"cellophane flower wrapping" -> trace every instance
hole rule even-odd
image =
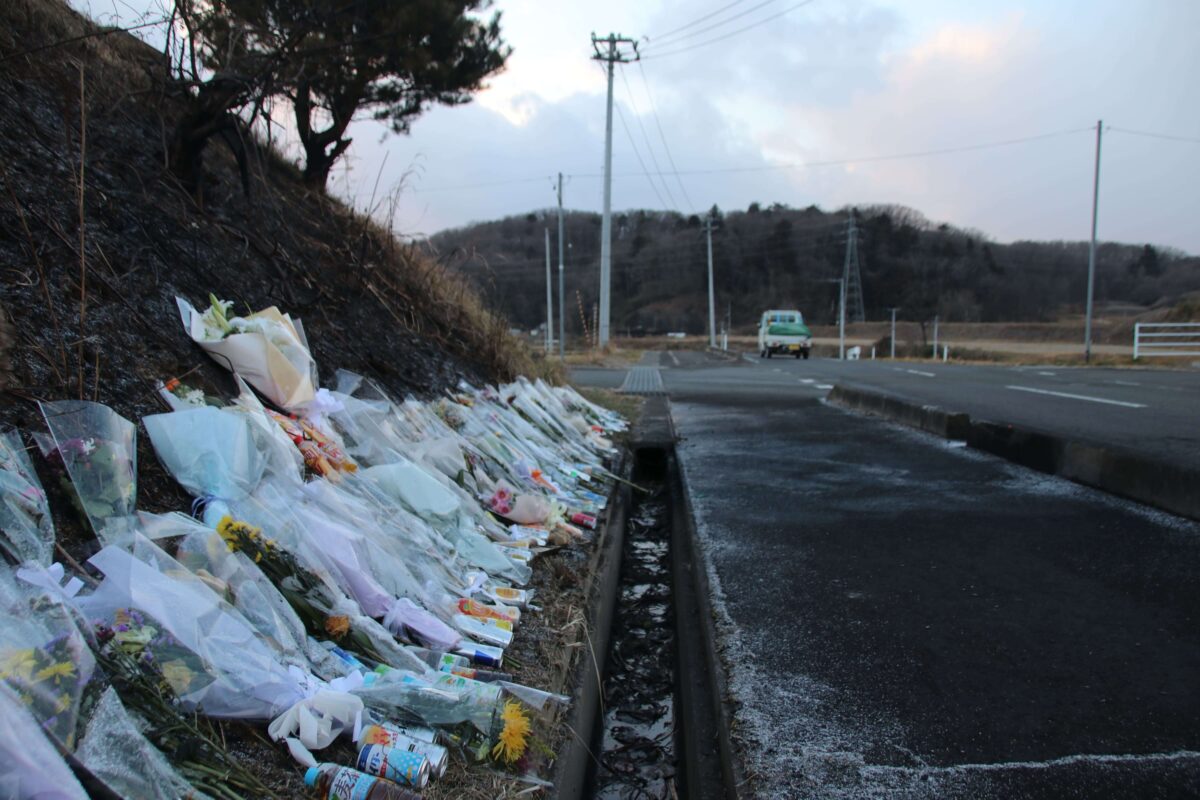
[[[47,739],[41,727],[21,698],[7,686],[0,682],[0,754],[0,797],[22,800],[87,800],[88,795],[78,781],[55,745]]]
[[[231,303],[210,298],[210,307],[202,313],[181,297],[176,299],[182,322],[190,337],[222,366],[243,377],[260,392],[278,406],[291,409],[313,401],[317,384],[316,364],[300,331],[291,318],[273,306],[244,317],[229,316]]]
[[[151,557],[153,545],[148,542],[138,548],[145,561],[119,546],[106,545],[88,561],[104,574],[104,580],[90,595],[79,597],[78,604],[89,619],[112,625],[115,631],[124,625],[135,633],[124,632],[132,647],[144,639],[153,644],[150,657],[157,658],[164,676],[186,708],[202,709],[207,716],[265,721],[273,718],[303,698],[303,686],[236,610],[218,596],[206,583],[180,569],[169,575],[160,571],[159,559]],[[168,656],[155,655],[154,645],[168,650]]]
[[[54,598],[48,597],[17,580],[7,567],[0,565],[0,605],[5,621],[0,627],[0,681],[7,685],[47,734],[69,749],[75,747],[84,691],[95,670],[95,663],[88,642],[79,629],[68,608]]]
[[[136,507],[136,426],[103,404],[77,400],[38,403],[51,435],[53,447],[47,455],[51,460],[60,462],[69,477],[75,496],[95,532],[99,534],[109,521],[133,515]]]
[[[51,563],[55,534],[46,495],[25,449],[20,433],[15,428],[0,432],[0,547],[16,562],[34,561],[46,567]]]
[[[109,688],[104,691],[95,707],[76,755],[88,770],[110,788],[123,797],[145,800],[177,800],[181,798],[204,800],[209,796],[194,788],[146,738],[139,729],[144,723],[128,712],[115,691]]]
[[[326,680],[344,676],[347,671],[342,662],[307,635],[306,627],[288,601],[250,556],[230,547],[220,533],[180,514],[158,515],[139,513],[142,532],[151,540],[169,539],[175,542],[174,555],[179,564],[204,581],[223,599],[232,605],[257,632],[261,640],[273,650],[284,664],[294,664],[310,670]],[[325,627],[318,632],[329,635]],[[260,562],[262,553],[256,552]]]
[[[421,662],[397,643],[393,635],[377,621],[363,614],[359,606],[345,594],[324,570],[314,570],[310,562],[300,558],[284,544],[270,536],[270,531],[229,515],[218,523],[218,532],[227,549],[258,569],[271,581],[291,607],[311,637],[330,641],[373,662],[420,670],[424,669]]]
[[[198,498],[208,497],[227,501],[245,497],[259,484],[267,464],[266,458],[256,439],[249,416],[245,413],[230,409],[205,407],[143,417],[143,422],[160,461],[167,470],[189,493]]]

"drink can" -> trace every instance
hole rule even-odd
[[[407,749],[388,747],[376,744],[368,744],[361,749],[357,763],[357,767],[360,771],[399,783],[421,788],[427,784],[430,776],[430,765],[425,756]]]
[[[448,750],[435,742],[436,733],[431,729],[401,726],[386,722],[382,722],[364,729],[360,745],[380,745],[388,748],[403,749],[422,755],[428,760],[431,777],[438,778],[445,774],[448,764]]]
[[[596,517],[592,515],[580,512],[575,512],[570,515],[571,523],[594,530],[597,524]]]

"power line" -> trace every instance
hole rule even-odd
[[[640,60],[638,60],[638,67],[646,93],[648,102],[665,152],[677,184],[690,210],[695,214],[695,208],[683,184],[666,140],[650,87]]]
[[[659,202],[660,207],[664,208],[668,207],[657,187],[651,174],[637,148],[636,143],[625,120],[623,113],[619,105],[615,105],[618,117],[630,143],[633,150],[634,154],[642,168],[642,173],[650,184],[653,191]],[[598,63],[597,65],[604,73],[607,81],[609,77],[606,68],[600,67]]]
[[[680,40],[690,38],[716,29],[736,20],[744,17],[760,9],[777,1],[778,0],[765,0],[750,8],[736,14],[726,19],[715,22],[698,30],[683,34],[682,36],[675,37],[675,41],[667,43],[670,44],[676,44]],[[659,39],[667,38],[667,35],[662,35]]]
[[[744,0],[735,0],[733,2],[721,7],[716,10],[691,21],[691,22],[667,32],[653,37],[645,37],[647,41],[657,41],[660,39],[669,37],[678,32],[685,30],[744,2]]]
[[[780,12],[757,21],[741,28],[714,38],[663,53],[652,53],[642,58],[646,59],[660,58],[675,55],[722,41],[745,32],[781,17],[804,6],[811,4],[815,0],[802,0],[802,1]]]
[[[1192,143],[1200,143],[1200,138],[1187,137],[1176,135],[1141,131],[1111,126],[1108,126],[1107,130],[1122,133],[1138,136],[1160,139]]]
[[[649,138],[642,123],[633,92],[623,69],[620,74],[630,102],[634,115],[653,164],[669,200],[671,208],[678,211],[678,204],[676,203],[656,157]]]
[[[771,164],[754,166],[683,170],[662,174],[689,175],[700,175],[746,173],[853,165],[858,164],[930,157],[992,149],[1094,131],[1094,125],[1042,134],[975,144],[901,153],[817,161]],[[519,178],[475,184],[425,189],[413,188],[414,193],[440,191],[461,190],[535,182],[549,180],[547,176],[532,178]],[[577,172],[568,175],[574,179],[595,179],[604,177],[602,173]],[[614,178],[644,177],[644,173],[613,174]]]
[[[624,117],[623,113],[618,105],[616,109],[618,113],[618,117],[630,143],[633,150],[634,154],[642,168],[642,175],[646,178],[659,202],[660,206],[665,209],[669,208],[653,179],[652,174],[647,168],[634,140]]]

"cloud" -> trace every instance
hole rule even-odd
[[[1075,2],[1020,9],[1000,1],[971,8],[935,1],[894,6],[861,0],[840,4],[817,2],[754,31],[690,51],[625,67],[615,83],[615,97],[648,171],[670,171],[670,162],[689,174],[652,190],[618,117],[614,122],[614,208],[743,208],[753,201],[832,207],[879,202],[909,204],[935,219],[977,228],[999,238],[1081,239],[1089,232],[1094,135],[1084,130],[1100,116],[1113,125],[1200,136],[1200,108],[1191,102],[1190,76],[1200,73],[1200,56],[1188,40],[1200,23],[1200,3],[1176,0],[1139,12],[1113,0],[1099,0],[1087,15]],[[571,175],[566,199],[570,208],[600,209],[604,115],[604,76],[589,59],[590,9],[573,8],[561,19],[542,19],[530,0],[506,4],[506,21],[517,49],[508,71],[468,107],[433,110],[416,122],[411,136],[380,139],[378,132],[356,134],[356,165],[347,185],[364,205],[384,153],[389,153],[381,184],[389,187],[406,168],[417,170],[400,200],[398,228],[412,234],[551,206],[551,179],[560,170]],[[1116,240],[1156,242],[1200,252],[1200,232],[1192,223],[1200,208],[1194,182],[1200,147],[1141,139],[1115,131],[1105,139],[1099,234]],[[836,160],[972,145],[1072,129],[1080,133],[953,155],[797,169],[748,171],[771,164]],[[608,23],[625,32],[668,30],[700,13],[686,4],[614,4]],[[648,57],[669,50],[653,38],[642,47]],[[670,160],[659,137],[659,124],[670,148]]]

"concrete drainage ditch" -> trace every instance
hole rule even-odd
[[[724,682],[716,652],[706,577],[696,546],[691,513],[675,453],[675,440],[665,397],[649,398],[633,440],[632,482],[649,491],[623,491],[614,507],[601,555],[591,618],[596,661],[587,660],[570,722],[577,739],[561,760],[555,784],[559,798],[736,798],[739,772],[732,752],[724,706]]]

